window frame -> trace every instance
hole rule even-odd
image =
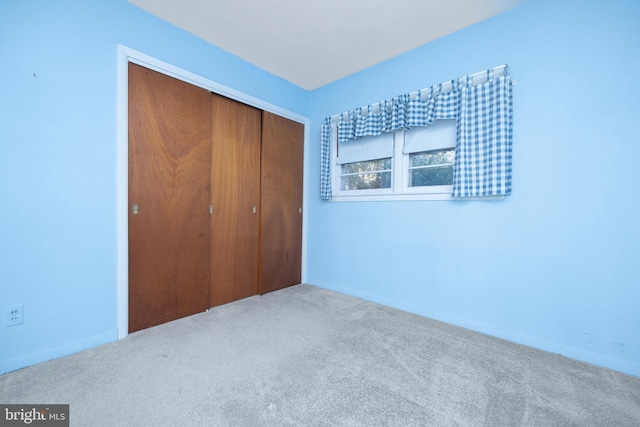
[[[342,164],[338,163],[337,153],[338,149],[337,126],[331,126],[331,177],[333,197],[331,201],[380,201],[403,200],[455,200],[452,196],[453,185],[429,186],[409,186],[409,177],[410,153],[404,153],[405,130],[399,130],[393,133],[393,155],[391,159],[391,187],[382,189],[341,190]],[[455,148],[456,140],[436,145],[435,150]]]

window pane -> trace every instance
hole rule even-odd
[[[342,173],[345,174],[366,172],[373,171],[378,171],[387,170],[391,169],[391,158],[350,163],[344,165]]]
[[[424,186],[447,185],[452,185],[453,181],[453,166],[444,166],[440,167],[435,167],[412,169],[410,171],[409,186]]]
[[[381,188],[391,188],[391,158],[385,158],[376,160],[348,163],[342,166],[341,185],[341,190],[347,190],[376,189]]]
[[[342,177],[341,188],[343,190],[357,190],[368,189],[391,188],[391,171],[386,172],[368,173],[344,176]]]
[[[411,167],[418,166],[426,166],[442,164],[453,163],[455,158],[455,149],[447,149],[449,150],[433,151],[425,152],[413,154],[410,156],[411,162]]]

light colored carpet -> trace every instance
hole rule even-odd
[[[640,378],[589,365],[308,285],[301,285],[222,306],[203,313],[132,334],[123,340],[0,376],[0,403],[69,403],[71,426],[515,426],[640,426]]]

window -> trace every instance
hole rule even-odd
[[[333,128],[331,138],[334,148],[333,167],[333,192],[335,200],[381,200],[404,199],[449,199],[452,191],[456,136],[456,120],[436,120],[433,125],[402,130],[377,136],[370,136],[342,142],[337,142],[337,132]]]
[[[320,198],[327,201],[335,197],[344,200],[362,200],[366,197],[375,200],[491,198],[501,198],[511,193],[512,157],[513,84],[507,64],[446,82],[325,118],[321,127],[320,166]],[[352,140],[359,141],[359,152],[366,152],[365,158],[349,160],[340,159]],[[395,129],[407,129],[393,133],[390,153],[377,153],[376,146],[380,140],[388,140],[381,136]]]

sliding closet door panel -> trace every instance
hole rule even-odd
[[[261,185],[262,209],[260,263],[260,294],[301,283],[302,219],[304,131],[304,125],[267,112],[263,112],[262,143],[262,174]]]
[[[210,243],[209,237],[211,101],[209,92],[181,81],[133,64],[129,64],[129,331],[131,332],[204,311],[208,306]]]
[[[211,186],[212,190],[213,212],[211,219],[211,272],[210,305],[216,306],[258,294],[259,207],[260,197],[260,171],[261,111],[251,107],[218,95],[212,94]]]

